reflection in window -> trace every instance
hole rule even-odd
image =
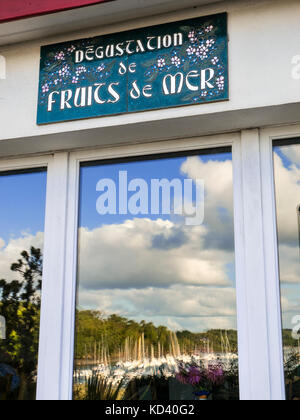
[[[285,144],[287,145],[277,144],[274,150],[275,179],[278,229],[280,274],[283,327],[283,336],[284,354],[286,395],[288,400],[300,400],[300,247],[299,249],[300,234],[300,144]]]
[[[78,291],[77,300],[74,380],[74,400],[186,400],[203,399],[226,400],[239,398],[234,253],[232,163],[230,150],[220,150],[200,155],[178,156],[137,161],[95,163],[81,166]]]
[[[1,199],[0,214],[0,400],[35,400],[36,391],[40,309],[41,301],[42,259],[44,220],[46,185],[46,171],[39,170],[31,173],[18,173],[0,174],[0,195]]]

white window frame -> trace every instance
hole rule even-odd
[[[0,173],[28,170],[28,171],[39,168],[45,168],[47,172],[46,191],[46,201],[44,223],[44,240],[43,263],[43,279],[41,295],[42,294],[42,301],[40,321],[40,334],[39,343],[38,368],[40,371],[44,371],[44,364],[47,363],[48,355],[45,348],[46,338],[45,332],[52,325],[49,325],[49,318],[47,312],[47,297],[51,291],[50,289],[54,287],[53,281],[46,281],[52,279],[52,263],[51,252],[52,246],[51,241],[49,241],[51,226],[56,215],[53,212],[51,200],[53,192],[53,181],[56,169],[54,163],[53,155],[49,154],[41,156],[35,156],[20,158],[0,159]],[[40,378],[39,371],[38,373],[38,378]]]
[[[76,300],[77,254],[78,221],[79,195],[79,178],[80,164],[85,162],[133,157],[142,157],[147,155],[166,154],[176,152],[185,152],[218,147],[231,146],[239,140],[239,134],[225,134],[225,135],[205,137],[201,138],[159,142],[151,144],[144,144],[83,151],[71,153],[69,165],[69,179],[68,210],[67,244],[66,255],[67,255],[65,281],[65,292],[63,328],[62,359],[61,372],[62,372],[61,393],[60,397],[64,400],[68,400],[72,399],[72,384],[74,360],[74,350],[75,318]]]
[[[235,243],[238,320],[240,374],[240,389],[241,399],[275,399],[279,394],[272,390],[269,354],[270,344],[268,334],[268,324],[266,282],[263,243],[263,221],[260,167],[260,145],[258,129],[238,133],[144,144],[99,149],[75,152],[61,156],[62,160],[58,166],[62,166],[64,188],[60,199],[62,208],[66,210],[65,217],[66,224],[62,234],[61,243],[65,243],[65,249],[60,251],[66,260],[55,271],[56,278],[60,278],[59,284],[64,285],[63,290],[59,289],[59,295],[45,296],[49,310],[62,301],[59,313],[61,320],[56,319],[57,325],[55,337],[48,334],[47,339],[52,351],[48,350],[48,361],[44,361],[44,371],[40,370],[38,399],[53,399],[70,400],[72,396],[73,360],[74,352],[74,329],[77,264],[77,248],[79,193],[79,171],[81,162],[120,158],[196,150],[227,146],[232,146],[234,173],[233,177],[235,225]],[[51,234],[56,238],[59,232],[57,226],[53,226]],[[60,360],[54,358],[51,354],[57,355],[57,347],[61,349]],[[67,188],[65,188],[66,169],[67,167]],[[56,174],[56,178],[62,178]]]
[[[270,371],[271,398],[277,400],[286,400],[284,368],[282,328],[281,296],[280,283],[277,222],[274,169],[274,158],[273,147],[276,140],[295,140],[300,138],[300,125],[296,124],[291,126],[264,128],[260,130],[260,147],[262,191],[263,216],[264,249],[266,272],[265,278],[266,286],[266,290],[268,322],[269,355]]]
[[[37,395],[37,400],[72,400],[72,392],[76,295],[78,218],[79,200],[79,169],[82,162],[143,156],[157,154],[188,151],[231,146],[233,159],[233,173],[236,278],[237,288],[237,313],[239,344],[240,384],[240,396],[242,400],[285,400],[285,392],[283,364],[282,333],[278,260],[276,211],[275,204],[272,141],[279,139],[300,137],[300,126],[245,130],[239,133],[235,133],[194,138],[80,151],[55,153],[51,156],[31,157],[22,159],[0,160],[0,171],[39,167],[47,167],[47,198],[45,224],[44,264]]]

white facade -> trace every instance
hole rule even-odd
[[[0,54],[6,59],[6,78],[0,81],[0,170],[16,169],[48,166],[47,202],[44,257],[45,261],[43,287],[38,387],[38,399],[72,399],[73,347],[77,253],[77,221],[79,173],[79,163],[85,161],[212,148],[216,146],[232,146],[234,171],[235,244],[238,309],[240,376],[241,399],[285,400],[281,328],[281,318],[272,145],[273,139],[287,139],[300,137],[300,4],[298,0],[251,0],[210,2],[201,0],[187,2],[188,6],[168,1],[129,1],[127,11],[121,0],[103,6],[32,19],[19,25],[9,23],[4,25],[4,33],[0,39]],[[40,126],[36,125],[40,51],[40,46],[218,13],[228,12],[230,98],[228,102],[213,103]]]

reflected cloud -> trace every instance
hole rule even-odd
[[[166,250],[170,250],[180,248],[184,245],[188,243],[189,239],[185,232],[180,228],[178,228],[174,227],[170,233],[171,234],[167,235],[164,233],[153,236],[152,241],[152,248],[158,249],[163,251]]]
[[[280,147],[280,152],[290,161],[289,163],[298,167],[299,169],[300,167],[300,149],[299,145],[290,145],[288,146]]]
[[[209,208],[215,215],[221,206],[228,211],[232,216],[233,210],[233,201],[232,172],[232,160],[220,161],[214,159],[208,160],[204,160],[199,157],[196,156],[192,157],[188,157],[181,167],[181,172],[189,178],[194,180],[199,179],[205,180],[205,201]]]
[[[274,154],[274,162],[276,177],[277,205],[278,228],[280,243],[283,244],[299,247],[298,230],[297,207],[300,203],[300,168],[294,165],[287,167],[282,159],[278,154]]]
[[[91,231],[84,228],[80,229],[79,235],[80,241],[80,267],[79,278],[81,286],[87,289],[93,290],[110,288],[115,289],[132,288],[141,289],[152,287],[163,288],[178,284],[227,287],[232,283],[227,271],[227,265],[234,260],[233,253],[215,249],[205,249],[205,237],[208,231],[204,226],[190,228],[185,226],[179,227],[169,221],[144,219],[133,219],[121,225],[107,225]],[[178,247],[170,246],[177,242]],[[162,247],[163,243],[167,244],[166,249]],[[127,263],[134,259],[134,264]],[[154,241],[157,247],[152,247]]]
[[[300,285],[300,265],[299,260],[300,262],[299,244],[294,246],[284,245],[279,245],[279,251],[281,263],[281,281],[284,285],[286,283],[289,284],[296,284]]]
[[[220,328],[220,319],[225,319],[225,324],[222,320],[222,328],[236,328],[236,323],[235,319],[236,313],[236,296],[234,288],[212,288],[185,286],[178,285],[167,289],[161,289],[151,288],[140,290],[136,289],[122,290],[112,290],[90,291],[81,289],[79,297],[79,307],[87,309],[101,310],[108,314],[115,313],[121,314],[129,318],[152,319],[156,325],[171,318],[177,320],[182,328],[187,328],[193,331],[203,331],[208,326],[212,328],[211,320],[215,317]]]
[[[0,238],[0,268],[1,278],[3,278],[7,281],[11,281],[18,278],[18,273],[13,273],[10,269],[11,264],[19,259],[20,253],[24,250],[29,250],[32,246],[36,248],[43,249],[44,236],[44,232],[39,232],[34,235],[25,232],[17,238],[11,238],[7,244],[4,240]]]

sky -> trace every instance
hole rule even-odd
[[[16,274],[10,271],[11,264],[16,261],[23,250],[28,250],[33,246],[43,249],[43,238],[45,211],[46,191],[46,185],[47,175],[46,171],[21,174],[0,175],[0,195],[1,199],[0,214],[0,277],[9,281],[16,278]]]
[[[24,232],[35,235],[36,233],[44,230],[44,219],[46,191],[46,181],[47,175],[45,171],[43,172],[7,175],[0,176],[0,189],[2,205],[0,207],[0,236],[7,244],[12,238],[17,238]]]
[[[119,174],[120,171],[127,171],[128,175],[128,183],[133,179],[142,178],[150,185],[152,178],[162,179],[165,178],[169,180],[177,178],[183,181],[186,177],[180,170],[181,165],[185,162],[186,158],[178,158],[160,159],[148,161],[141,161],[112,164],[97,164],[93,166],[82,167],[80,177],[80,227],[85,227],[91,229],[103,225],[112,223],[116,224],[128,220],[128,215],[111,215],[101,216],[95,210],[95,204],[99,194],[96,190],[95,186],[100,179],[107,178],[114,180],[118,186]],[[213,154],[213,159],[221,162],[231,158],[230,153]],[[202,157],[203,162],[211,160],[210,154]],[[154,220],[158,217],[149,213],[147,217]],[[161,214],[159,216],[166,220],[171,218]],[[149,203],[151,202],[150,191],[149,192]],[[145,215],[138,215],[142,219]]]
[[[81,174],[79,248],[79,283],[78,304],[80,309],[95,309],[103,311],[107,314],[116,313],[137,321],[145,320],[156,325],[165,325],[173,330],[187,329],[196,332],[201,332],[211,328],[236,329],[236,313],[232,182],[232,162],[230,153],[219,153],[209,155],[174,158],[82,167]],[[119,171],[128,171],[128,180],[142,178],[150,185],[151,179],[189,179],[194,180],[202,178],[205,182],[205,213],[204,224],[197,226],[186,226],[183,217],[175,217],[171,215],[109,215],[104,216],[97,213],[96,204],[99,193],[95,187],[100,179],[107,178],[117,181]]]

